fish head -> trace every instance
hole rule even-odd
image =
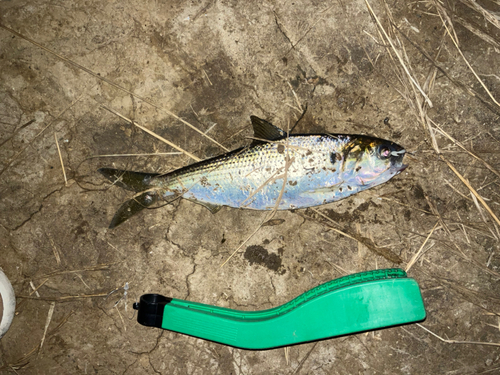
[[[347,143],[343,149],[342,181],[357,185],[361,190],[384,183],[401,172],[408,166],[402,163],[406,150],[401,146],[393,142],[377,138],[364,136],[359,136]]]

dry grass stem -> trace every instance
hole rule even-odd
[[[462,193],[449,182],[448,180],[444,179],[442,180],[453,190],[463,198],[469,201],[472,201],[471,198],[467,197],[466,195]]]
[[[202,69],[203,72],[210,85],[213,86],[213,84],[210,79],[208,75],[204,69]]]
[[[100,264],[95,266],[81,269],[73,270],[55,271],[47,274],[31,277],[34,279],[48,278],[59,275],[74,273],[79,273],[93,271],[109,270],[111,266],[111,264]],[[110,246],[112,246],[111,243]]]
[[[399,61],[401,65],[405,71],[409,79],[413,83],[413,87],[417,89],[421,93],[429,107],[434,107],[431,101],[423,90],[410,73],[407,67],[402,58],[395,47],[391,39],[386,32],[378,18],[371,7],[368,1],[365,0],[365,2],[371,15],[372,15],[391,47]]]
[[[429,234],[422,244],[420,248],[417,252],[411,259],[408,263],[405,269],[405,270],[407,273],[410,269],[419,258],[423,250],[425,245],[436,229],[439,223],[439,221],[438,220],[432,229],[429,233]]]
[[[152,131],[140,125],[136,122],[131,120],[115,111],[107,107],[108,106],[101,105],[101,107],[130,123],[158,139],[188,156],[194,160],[197,161],[201,161],[201,159],[197,157],[173,143],[158,135]]]
[[[220,147],[227,152],[230,151],[219,143],[188,122],[174,114],[174,113],[157,105],[151,101],[132,92],[108,79],[77,63],[45,47],[31,39],[1,24],[0,27],[17,36],[42,49],[58,59],[71,65],[83,71],[97,79],[110,85],[115,88],[128,94],[150,105],[156,109],[167,114],[186,125]]]
[[[163,153],[150,153],[130,154],[115,154],[101,155],[97,155],[89,157],[89,159],[94,158],[115,157],[129,157],[150,156],[164,156],[177,155],[181,155],[184,153],[180,152],[165,152]]]
[[[418,323],[415,324],[429,333],[443,342],[451,344],[466,344],[479,345],[496,346],[500,346],[500,343],[481,342],[471,341],[463,341],[455,340],[445,339],[441,337],[425,327]]]
[[[38,287],[37,289],[32,281],[31,280],[29,284],[32,289],[32,293],[31,291],[30,294],[31,296],[34,292],[39,299],[40,297],[40,296],[38,292],[37,291]]]
[[[50,236],[48,236],[49,240],[51,243],[51,244],[56,261],[57,265],[59,266],[61,263],[60,255],[58,250],[53,240]]]
[[[483,159],[478,156],[464,147],[462,144],[451,136],[435,123],[434,121],[430,120],[439,133],[440,133],[446,137],[450,140],[456,145],[462,149],[470,155],[479,161],[480,161],[492,172],[499,177],[500,177],[500,172],[499,172]]]
[[[70,296],[54,297],[36,298],[29,296],[25,296],[21,295],[16,297],[24,299],[37,299],[45,301],[64,302],[85,298],[104,297],[108,295],[107,293],[99,293],[95,294],[90,294],[74,295]]]
[[[48,328],[52,319],[53,314],[55,307],[55,302],[52,302],[50,305],[46,321],[43,336],[40,344],[38,353],[40,353],[41,350],[43,346],[46,336]]]
[[[56,132],[55,134],[54,132],[54,136],[58,152],[61,165],[64,178],[65,184],[67,187],[67,179],[65,171],[65,169],[63,161],[62,156],[57,138]],[[59,264],[60,260],[58,263]]]
[[[455,169],[453,165],[449,162],[441,155],[440,156],[441,160],[443,160],[448,166],[457,176],[469,189],[473,194],[481,203],[498,225],[500,225],[500,221],[497,216],[496,216],[488,205],[484,200],[476,191],[464,177]]]
[[[327,216],[315,208],[313,207],[312,206],[311,210],[318,214],[318,215],[331,222],[334,224],[338,224],[337,223]],[[333,230],[339,234],[351,239],[357,241],[354,237],[342,231],[332,227],[329,227]]]
[[[488,95],[495,104],[500,107],[500,103],[496,100],[490,91],[472,67],[462,52],[459,46],[458,38],[457,38],[456,34],[452,35],[443,17],[447,18],[447,22],[448,22],[451,28],[452,25],[451,20],[449,20],[448,16],[444,8],[435,0],[434,1],[435,5],[441,20],[450,38],[467,66],[487,93]]]
[[[326,225],[325,223],[321,223],[332,230],[346,237],[361,243],[363,245],[376,254],[383,257],[391,262],[398,264],[402,262],[401,257],[386,247],[379,247],[370,239],[354,233],[349,234],[342,231],[338,229],[331,225]],[[337,224],[336,222],[313,207],[309,208],[320,216],[333,224]],[[312,217],[305,215],[300,215],[305,218],[312,219]]]
[[[18,369],[25,366],[26,365],[25,361],[31,356],[38,350],[40,349],[40,343],[36,346],[30,351],[22,357],[17,360],[13,363],[7,364],[0,367],[0,371],[6,368],[10,368],[11,369],[16,368]],[[68,320],[74,313],[74,311],[72,311],[64,317],[59,324],[46,335],[46,337],[50,337],[54,335]]]
[[[302,112],[303,110],[303,108],[299,99],[297,95],[293,89],[292,85],[287,80],[287,83],[289,86],[292,92],[299,109],[300,109],[299,112]]]
[[[122,315],[117,306],[117,304],[115,304],[114,308],[116,309],[123,325],[125,333],[127,331],[127,327],[126,326]]]
[[[474,34],[486,42],[490,44],[495,48],[500,49],[500,43],[495,40],[494,38],[487,34],[459,16],[455,15],[454,18],[457,22]]]
[[[500,21],[499,16],[485,9],[481,6],[474,0],[458,0],[467,6],[481,14],[487,21],[500,30]],[[500,5],[499,2],[494,0],[497,5]]]
[[[0,177],[4,173],[21,154],[41,135],[50,127],[59,120],[60,117],[62,116],[72,107],[84,96],[85,92],[76,99],[65,108],[46,126],[39,132],[28,142],[26,142],[25,146],[19,151],[7,162],[5,166],[0,172]],[[0,27],[4,27],[1,25],[0,23]]]
[[[30,297],[33,293],[36,293],[36,296],[39,297],[40,297],[39,293],[37,292],[39,288],[45,284],[48,280],[48,278],[42,282],[35,288],[33,283],[34,282],[30,281],[30,286],[32,287],[33,291],[29,293]]]

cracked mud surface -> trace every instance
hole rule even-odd
[[[251,352],[170,332],[142,327],[133,318],[132,303],[147,292],[240,310],[260,310],[275,307],[324,282],[350,273],[399,266],[387,259],[401,259],[404,269],[438,223],[408,275],[419,282],[428,314],[424,326],[446,340],[499,343],[499,231],[492,218],[444,161],[436,154],[428,128],[422,126],[413,91],[391,48],[386,48],[364,1],[275,1],[260,3],[215,0],[175,2],[54,2],[2,1],[0,7],[0,70],[0,266],[12,281],[17,297],[17,314],[8,333],[0,342],[0,373],[37,374],[471,374],[500,372],[500,348],[493,346],[445,343],[414,324],[293,346],[286,357],[284,348]],[[270,225],[263,226],[223,268],[219,266],[262,222],[265,212],[224,208],[214,215],[205,208],[183,200],[139,214],[112,231],[107,228],[114,213],[133,194],[109,185],[96,171],[101,167],[165,173],[193,162],[186,155],[163,155],[175,150],[105,109],[110,108],[202,159],[221,154],[224,150],[168,114],[172,112],[231,150],[249,143],[252,134],[249,116],[254,114],[286,129],[299,118],[298,103],[308,109],[294,132],[367,134],[398,142],[414,154],[407,157],[408,169],[388,183],[319,209],[277,213]],[[499,177],[483,163],[499,171],[500,109],[469,70],[445,30],[433,2],[391,3],[376,0],[369,2],[386,30],[403,44],[407,66],[434,104],[424,112],[434,123],[481,158],[475,159],[433,128],[441,154],[469,181],[495,214],[499,215]],[[500,30],[463,2],[444,2],[464,54],[495,99],[500,100],[499,58]],[[497,2],[484,0],[477,2],[495,15],[500,11]],[[58,142],[68,181],[64,182],[55,136]],[[47,316],[52,305],[54,310],[41,348]],[[341,235],[332,228],[351,234],[361,243]],[[143,154],[138,156],[95,157],[96,155]],[[122,287],[129,284],[126,300]]]

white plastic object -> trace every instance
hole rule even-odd
[[[2,338],[9,328],[11,324],[15,314],[16,301],[14,291],[11,284],[9,280],[1,268],[0,269],[0,297],[2,298],[3,306],[3,313],[0,322],[0,339]]]

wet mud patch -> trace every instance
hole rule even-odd
[[[243,258],[247,259],[250,265],[257,264],[265,267],[279,274],[280,275],[284,275],[286,272],[286,270],[282,264],[282,260],[281,257],[273,253],[269,253],[265,248],[259,245],[253,245],[247,247]]]

